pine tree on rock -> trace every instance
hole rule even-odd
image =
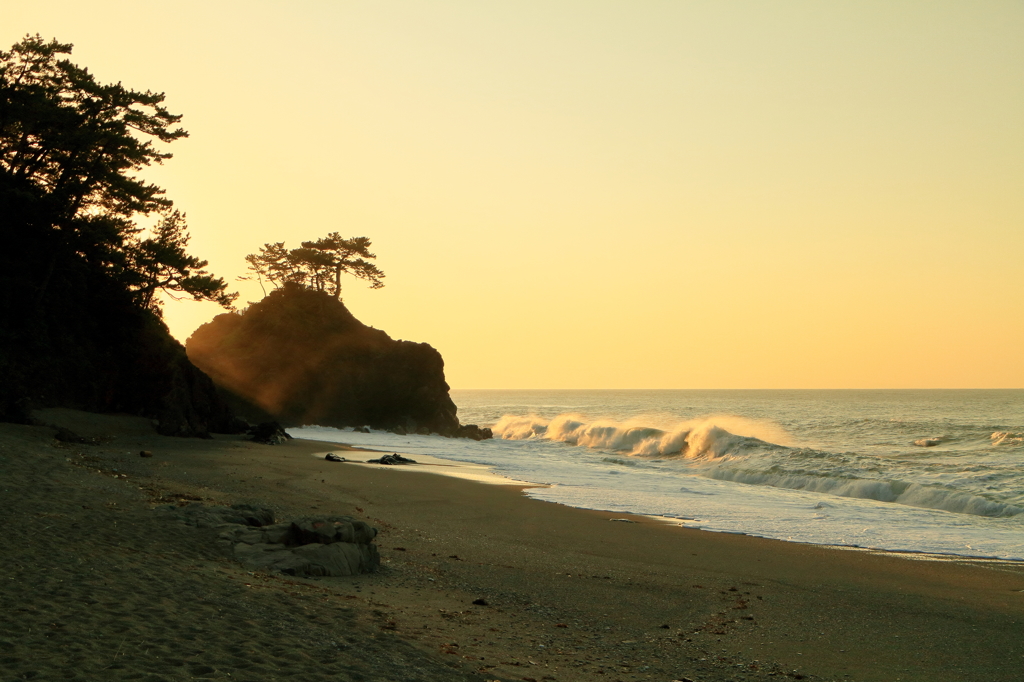
[[[326,293],[341,301],[342,275],[346,274],[369,282],[369,286],[374,289],[383,287],[384,273],[367,259],[375,259],[376,255],[370,252],[371,240],[365,237],[342,238],[339,233],[334,232],[319,240],[301,242],[301,248],[288,250],[283,242],[265,244],[258,253],[246,256],[249,269],[262,286],[264,280],[273,284],[276,289],[291,284]]]

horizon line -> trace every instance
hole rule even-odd
[[[767,388],[763,387],[721,388],[638,388],[634,387],[628,388],[521,388],[477,387],[450,387],[449,390],[480,390],[503,391],[752,391],[756,390],[767,391],[952,391],[956,390],[971,391],[1017,391],[1024,390],[1024,387],[837,387],[781,387]]]

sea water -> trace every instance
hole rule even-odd
[[[485,441],[308,427],[290,430],[294,435],[408,454],[423,454],[486,465],[502,476],[543,485],[525,490],[530,497],[577,507],[664,517],[687,526],[809,543],[871,548],[905,552],[1024,560],[1024,390],[602,390],[452,390],[461,421],[492,427],[496,437]]]

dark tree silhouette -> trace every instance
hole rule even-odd
[[[154,294],[160,289],[174,296],[173,292],[189,295],[196,300],[212,300],[229,309],[237,294],[225,294],[223,280],[212,276],[203,269],[209,263],[189,255],[185,251],[189,238],[186,228],[184,215],[177,211],[167,213],[153,231],[153,236],[139,242],[131,252],[134,259],[131,270],[137,279],[129,285],[141,305],[152,309],[155,305]]]
[[[204,271],[206,263],[186,253],[188,237],[183,216],[175,211],[162,189],[137,177],[139,172],[170,157],[162,147],[187,135],[163,105],[164,94],[134,91],[119,84],[105,85],[66,58],[72,45],[43,39],[31,35],[0,55],[0,234],[5,248],[0,249],[0,419],[29,420],[31,408],[49,406],[129,412],[157,419],[161,434],[196,435],[238,427],[208,377],[195,368],[159,318],[156,293],[161,290],[231,305],[224,281]],[[136,223],[144,218],[156,226],[147,232]]]
[[[319,240],[301,242],[301,248],[288,250],[283,242],[265,244],[258,253],[246,256],[248,268],[262,285],[264,279],[279,288],[289,283],[313,290],[326,292],[340,301],[342,286],[342,273],[368,281],[370,288],[382,288],[385,275],[377,266],[366,259],[376,259],[375,254],[368,252],[372,242],[366,237],[342,238],[339,233],[334,232]]]
[[[138,179],[134,174],[148,166],[172,157],[154,146],[154,141],[169,143],[188,135],[177,124],[182,116],[167,112],[162,93],[134,91],[118,84],[100,85],[89,71],[59,57],[71,53],[72,45],[49,40],[31,35],[0,55],[0,179],[12,189],[34,197],[34,236],[45,244],[50,257],[37,282],[38,302],[46,295],[54,272],[63,257],[76,256],[137,292],[140,305],[154,306],[152,285],[191,294],[194,298],[230,305],[234,295],[227,294],[224,281],[200,270],[206,264],[184,254],[188,239],[182,216],[171,212],[172,203],[159,186]],[[152,238],[142,240],[135,216],[163,213],[163,220]],[[156,270],[178,269],[176,277],[154,276]]]

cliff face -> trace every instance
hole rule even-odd
[[[442,357],[428,344],[393,340],[385,333],[360,323],[343,304],[327,294],[293,286],[278,289],[242,313],[224,313],[195,331],[186,344],[189,360],[215,380],[239,414],[255,422],[270,418],[289,424],[315,424],[338,427],[368,425],[375,428],[458,435],[460,427],[444,376]]]

